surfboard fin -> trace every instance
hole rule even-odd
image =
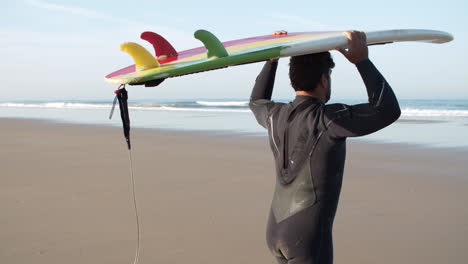
[[[166,78],[161,79],[157,79],[149,81],[137,83],[128,84],[131,85],[144,85],[146,87],[153,87],[157,86],[162,83],[165,79]]]
[[[156,68],[160,66],[159,63],[154,56],[150,53],[143,47],[136,43],[131,42],[127,42],[120,45],[120,50],[125,52],[130,55],[133,59],[135,63],[136,69],[138,71],[146,70],[147,69]]]
[[[156,55],[161,63],[167,63],[172,61],[177,60],[178,53],[175,49],[165,38],[158,34],[153,32],[146,31],[141,34],[141,39],[145,40],[152,44],[153,47]]]
[[[221,43],[217,37],[208,31],[204,30],[200,29],[202,30],[198,30],[194,33],[194,37],[202,42],[207,50],[207,57],[210,58],[214,57],[217,58],[225,57],[229,56],[225,48],[222,43]]]

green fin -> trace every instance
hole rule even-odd
[[[215,57],[219,58],[228,56],[228,54],[225,48],[217,37],[208,31],[204,30],[200,29],[202,30],[198,30],[194,33],[194,37],[199,40],[203,42],[204,45],[208,52],[207,53],[207,57],[210,58]]]

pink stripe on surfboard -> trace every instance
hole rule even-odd
[[[267,35],[263,36],[253,37],[230,41],[222,42],[225,47],[229,47],[232,46],[245,44],[262,41],[274,39],[278,39],[288,37],[307,34],[311,34],[324,33],[322,32],[299,32],[295,33],[290,33],[283,35]],[[179,52],[177,58],[178,60],[199,54],[205,53],[207,49],[203,46]],[[117,76],[134,72],[136,69],[134,64],[130,66],[126,67],[119,70],[111,73],[106,76],[106,78],[111,78]],[[167,59],[157,60],[162,64],[167,63]]]
[[[121,69],[109,74],[106,76],[104,77],[108,79],[113,77],[134,72],[136,71],[136,67],[135,64],[134,64]]]

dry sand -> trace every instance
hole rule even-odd
[[[132,263],[136,240],[128,156],[120,128],[59,124],[27,120],[0,119],[0,263],[13,264],[22,263],[88,263]],[[142,233],[140,263],[190,264],[275,263],[265,245],[265,226],[275,179],[272,157],[265,137],[242,137],[238,136],[134,129],[132,133],[134,167]],[[373,264],[378,263],[468,263],[468,151],[419,148],[410,145],[368,144],[350,141],[342,194],[334,229],[335,263]]]

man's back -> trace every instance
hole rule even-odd
[[[341,188],[346,151],[346,138],[365,135],[376,131],[394,122],[400,116],[400,109],[392,90],[383,77],[369,60],[363,60],[357,67],[365,83],[369,97],[369,103],[357,105],[334,104],[326,105],[319,99],[309,96],[297,96],[294,101],[288,104],[270,101],[276,67],[276,62],[267,62],[258,78],[251,97],[250,107],[260,124],[268,130],[271,148],[275,158],[276,174],[276,183],[267,230],[267,242],[270,249],[280,263],[332,263],[333,256],[332,237],[332,227]]]

